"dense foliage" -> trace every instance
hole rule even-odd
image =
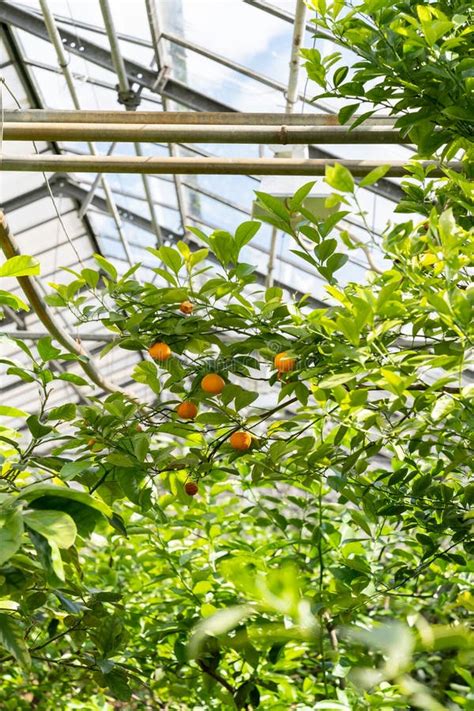
[[[116,347],[147,353],[130,375],[150,392],[145,403],[129,392],[86,396],[86,404],[50,407],[48,400],[57,380],[67,380],[86,392],[87,379],[77,374],[82,361],[44,338],[31,350],[20,341],[25,363],[7,363],[9,374],[38,386],[38,410],[23,414],[2,403],[0,414],[23,417],[28,435],[1,428],[3,462],[0,496],[0,645],[3,649],[0,706],[5,709],[214,708],[315,709],[470,709],[474,700],[473,645],[468,626],[473,609],[472,538],[474,389],[466,377],[472,353],[473,243],[468,220],[472,205],[466,173],[433,182],[414,162],[402,210],[424,216],[386,227],[383,237],[386,268],[373,265],[370,240],[364,250],[370,266],[366,284],[337,282],[349,250],[361,248],[350,232],[336,232],[348,214],[364,222],[358,191],[383,177],[383,167],[357,184],[340,164],[327,169],[330,215],[321,219],[303,207],[310,183],[285,202],[263,193],[256,194],[268,221],[287,234],[293,252],[327,282],[328,308],[318,308],[309,294],[300,299],[258,283],[254,266],[245,262],[245,247],[258,234],[259,222],[245,222],[234,233],[194,231],[195,241],[150,250],[157,258],[155,282],[141,283],[135,268],[122,275],[100,255],[95,269],[82,269],[68,284],[55,285],[50,304],[71,310],[78,323],[94,321],[117,336],[105,350]],[[398,5],[371,1],[352,14],[317,4],[320,22],[363,58],[362,70],[382,77],[383,41],[398,55],[412,52],[411,18],[425,15],[409,3],[397,22]],[[464,39],[465,20],[454,19],[450,3],[423,6],[437,22],[451,23],[435,38],[428,26],[414,28],[421,65],[442,47],[444,33]],[[447,124],[440,106],[434,104],[428,120],[439,126],[444,139],[431,149],[469,151],[463,115]],[[386,59],[387,95],[372,95],[360,76],[344,95],[393,106],[393,87],[404,87],[404,67]],[[4,264],[4,275],[34,273],[35,264],[15,261]],[[374,42],[360,31],[362,22],[379,34],[377,52],[366,51]],[[451,77],[463,60],[450,53],[445,58]],[[50,361],[76,366],[64,373],[48,369]],[[306,56],[313,79],[320,58],[313,54]],[[452,103],[464,109],[462,101],[450,86]],[[406,108],[418,108],[407,87]],[[331,79],[334,94],[341,90],[343,79]]]

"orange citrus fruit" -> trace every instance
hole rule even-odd
[[[194,419],[198,412],[198,408],[193,402],[189,401],[183,401],[177,406],[176,411],[179,417],[183,419]]]
[[[201,387],[206,393],[214,395],[220,394],[224,388],[225,382],[223,378],[219,375],[215,373],[210,373],[205,375],[201,381]]]
[[[166,361],[171,355],[171,349],[166,343],[162,342],[158,342],[150,346],[148,350],[149,355],[155,360],[160,361]]]
[[[198,492],[198,486],[195,482],[191,481],[187,481],[185,485],[185,491],[188,495],[193,496],[195,496]]]
[[[193,305],[190,301],[184,300],[180,305],[179,309],[182,313],[187,314],[191,314],[193,310]]]
[[[252,442],[252,438],[251,434],[245,431],[235,431],[231,436],[229,441],[232,448],[239,451],[244,451],[250,448]]]
[[[286,351],[279,353],[275,356],[274,361],[275,368],[280,372],[288,372],[292,371],[295,367],[296,363],[296,359],[290,356],[288,356]]]

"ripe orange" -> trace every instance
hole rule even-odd
[[[195,496],[198,492],[198,485],[193,481],[187,481],[185,485],[185,491],[188,495],[193,496]]]
[[[176,411],[179,417],[183,419],[194,419],[198,412],[198,408],[193,402],[189,401],[183,401],[177,406]]]
[[[182,313],[187,314],[191,314],[193,310],[193,305],[190,301],[184,300],[180,305],[179,309]]]
[[[205,375],[201,381],[201,387],[206,393],[214,395],[220,394],[224,388],[225,382],[223,378],[219,375],[215,373],[210,373]]]
[[[288,356],[286,351],[279,353],[275,356],[274,361],[275,368],[280,372],[288,372],[292,371],[295,367],[296,363],[296,359],[290,356]]]
[[[158,342],[150,346],[148,350],[149,355],[154,359],[158,361],[166,361],[171,355],[171,350],[167,344],[163,342]]]
[[[231,436],[229,441],[232,448],[239,451],[244,451],[249,449],[252,443],[252,438],[251,434],[245,431],[235,431]]]

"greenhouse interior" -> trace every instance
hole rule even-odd
[[[113,711],[119,709],[210,710],[474,710],[474,553],[472,505],[474,501],[474,209],[474,7],[461,0],[93,0],[0,0],[0,709]]]

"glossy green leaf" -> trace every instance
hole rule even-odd
[[[60,548],[68,548],[74,543],[77,533],[76,526],[73,519],[67,514],[59,511],[38,510],[36,511],[26,511],[23,515],[23,520],[25,524],[46,538],[50,543],[53,542]]]
[[[354,181],[351,174],[348,169],[337,163],[333,166],[326,166],[325,177],[327,184],[334,188],[343,192],[353,192],[354,188]]]
[[[31,665],[31,658],[27,646],[25,642],[23,629],[19,623],[12,615],[0,613],[0,644],[6,651],[12,655],[21,666],[28,669]]]
[[[0,265],[0,277],[10,277],[33,276],[40,274],[40,267],[39,263],[35,258],[24,255],[19,255],[10,258]]]

